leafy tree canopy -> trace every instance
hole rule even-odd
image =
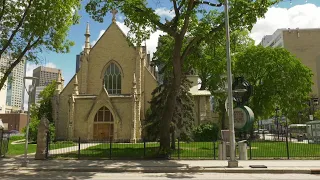
[[[10,62],[0,67],[0,71],[4,74],[0,79],[0,90],[4,85],[4,83],[15,66],[24,60],[33,61],[37,62],[38,60],[37,55],[45,50],[57,52],[69,52],[70,48],[74,43],[66,39],[70,26],[78,22],[79,17],[77,12],[80,7],[80,0],[0,0],[0,58],[7,58]]]
[[[304,102],[308,101],[311,92],[312,78],[311,80],[312,74],[311,70],[302,64],[299,59],[283,48],[273,48],[269,47],[265,48],[261,46],[252,46],[241,52],[236,55],[235,67],[234,71],[237,76],[242,76],[252,84],[254,89],[252,97],[249,104],[255,114],[256,117],[261,118],[267,118],[275,111],[275,107],[279,106],[285,116],[296,118],[299,111],[304,108],[306,104]]]
[[[173,66],[171,85],[160,125],[161,134],[160,142],[160,146],[165,152],[170,149],[170,124],[174,115],[175,108],[177,104],[176,97],[178,96],[183,78],[183,68],[188,55],[203,41],[215,35],[215,33],[222,32],[225,26],[223,9],[221,8],[223,0],[217,0],[213,2],[209,1],[195,0],[171,0],[168,2],[172,3],[172,8],[175,14],[171,20],[163,22],[160,17],[153,8],[149,6],[146,0],[90,0],[86,7],[86,11],[97,21],[102,22],[106,13],[114,9],[120,10],[125,16],[124,22],[130,29],[129,34],[135,34],[131,40],[139,45],[144,40],[149,37],[150,33],[157,30],[161,30],[173,38],[174,47],[171,53],[172,57],[171,61]],[[230,26],[232,30],[247,29],[251,29],[252,25],[256,22],[257,18],[263,16],[269,6],[280,0],[230,0]],[[188,44],[183,45],[184,41]]]
[[[38,126],[42,117],[46,117],[49,121],[49,128],[51,139],[53,140],[55,136],[55,128],[52,115],[52,99],[54,95],[56,88],[56,82],[54,81],[51,83],[46,87],[44,89],[39,95],[40,99],[39,105],[33,104],[30,109],[30,119],[31,117],[30,123],[29,136],[31,140],[36,141],[37,137],[38,130]]]

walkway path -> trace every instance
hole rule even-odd
[[[76,151],[78,151],[78,145],[76,146],[66,147],[62,148],[49,150],[49,157],[50,155],[59,154],[64,154]],[[90,147],[96,146],[102,143],[81,143],[80,146],[80,150],[82,150],[86,149]],[[28,157],[29,156],[35,155],[35,153],[28,153]],[[23,155],[18,155],[15,157],[22,157],[25,155],[21,154]]]
[[[74,146],[62,148],[57,149],[49,150],[49,155],[60,154],[64,154],[76,151],[78,151],[79,148],[78,145],[76,146]],[[86,149],[90,147],[96,146],[102,143],[81,143],[80,146],[80,150],[82,150]]]

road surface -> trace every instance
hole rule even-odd
[[[158,180],[162,179],[166,180],[171,179],[191,179],[195,180],[210,179],[229,180],[234,179],[249,180],[288,180],[286,179],[295,180],[320,180],[320,175],[300,174],[244,174],[222,173],[176,173],[178,174],[170,173],[108,173],[104,173],[82,172],[67,172],[43,171],[39,172],[31,171],[10,171],[1,171],[0,174],[1,180],[15,180],[13,179],[25,180],[56,179],[68,179],[73,180],[88,179],[101,180],[105,179],[110,180],[122,180],[126,179],[135,180]]]

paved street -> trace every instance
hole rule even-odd
[[[71,179],[75,180],[80,179],[92,179],[99,180],[97,179],[120,180],[128,179],[137,180],[149,180],[172,179],[192,179],[196,180],[205,179],[218,179],[227,180],[231,179],[252,180],[288,180],[286,179],[295,180],[320,180],[320,175],[300,174],[248,174],[220,173],[104,173],[82,172],[61,172],[51,171],[47,172],[43,171],[35,172],[37,171],[2,171],[0,174],[1,180],[24,179],[34,179],[38,180],[43,179]]]

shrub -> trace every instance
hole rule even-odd
[[[219,126],[217,124],[213,123],[203,123],[205,124],[201,124],[193,129],[193,136],[194,141],[217,141],[219,136]]]
[[[40,120],[39,120],[36,118],[31,118],[29,125],[29,136],[28,134],[29,138],[28,137],[29,141],[36,143],[37,141],[38,125],[39,127]],[[49,128],[50,138],[51,141],[55,139],[55,128],[54,124],[50,122],[49,124]],[[23,128],[23,132],[25,133],[26,132],[26,128],[27,127]]]

